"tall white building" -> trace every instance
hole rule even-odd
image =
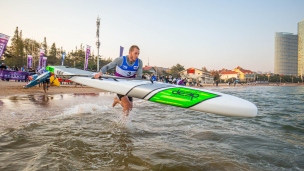
[[[297,35],[290,33],[280,32],[276,32],[275,35],[275,47],[274,68],[274,74],[293,75],[298,75],[298,35]]]

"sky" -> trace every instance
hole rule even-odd
[[[100,19],[100,48],[99,53],[102,57],[114,59],[119,56],[119,46],[125,47],[124,55],[128,55],[128,50],[131,45],[137,45],[141,48],[139,58],[143,60],[144,65],[171,67],[178,63],[187,68],[193,67],[200,69],[205,66],[208,70],[233,69],[238,66],[254,71],[274,72],[274,46],[275,32],[287,32],[297,34],[297,24],[304,19],[304,0],[257,0],[251,1],[235,0],[118,0],[34,0],[0,0],[0,32],[12,37],[17,26],[21,30],[24,38],[30,38],[42,42],[45,36],[49,47],[55,41],[56,47],[60,47],[69,52],[82,44],[91,46],[91,50],[97,56],[96,37],[96,22],[98,15]]]

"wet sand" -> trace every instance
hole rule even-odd
[[[23,82],[5,81],[0,81],[0,96],[20,95],[25,94],[44,94],[44,91],[42,87],[36,86],[28,89],[24,89],[23,86],[27,83]],[[74,83],[73,85],[66,84],[59,86],[51,86],[47,92],[48,95],[59,94],[79,93],[94,93],[105,92],[104,90],[93,88],[86,86],[82,86],[78,85],[76,87]]]

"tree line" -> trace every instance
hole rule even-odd
[[[81,45],[70,52],[65,52],[62,47],[57,47],[55,42],[48,48],[47,40],[45,36],[43,42],[39,42],[33,39],[27,38],[23,38],[22,34],[22,30],[19,31],[18,27],[16,27],[14,35],[11,39],[11,45],[7,47],[6,51],[3,55],[4,57],[4,61],[7,66],[16,66],[21,67],[27,65],[27,55],[33,55],[33,68],[38,67],[38,61],[40,53],[40,49],[45,49],[45,56],[48,58],[46,62],[50,65],[61,65],[62,53],[64,52],[66,53],[64,63],[65,66],[78,68],[83,69],[84,65],[85,53],[85,46]],[[256,80],[257,81],[282,82],[302,82],[302,79],[299,77],[277,75],[269,76],[262,74],[258,74]],[[178,63],[171,67],[168,72],[162,71],[161,75],[171,75],[174,77],[178,77],[180,76],[179,72],[185,70],[184,66]],[[89,56],[88,70],[96,71],[97,67],[97,56],[91,54],[90,58]],[[207,71],[206,67],[202,67],[202,71],[210,73],[215,81],[220,79],[220,75],[219,71],[213,70]],[[113,60],[109,57],[106,59],[100,59],[99,66],[103,66],[107,64]],[[112,70],[110,73],[114,71]]]
[[[7,46],[6,50],[3,55],[5,64],[8,66],[16,66],[18,67],[27,66],[27,55],[33,55],[33,63],[32,65],[34,69],[38,66],[40,53],[40,48],[45,50],[44,56],[47,57],[47,64],[52,65],[61,65],[62,55],[63,51],[66,53],[64,63],[65,66],[78,68],[83,69],[84,65],[85,53],[85,47],[82,43],[78,48],[77,45],[73,51],[67,52],[61,47],[57,47],[55,42],[52,43],[50,47],[49,47],[47,42],[47,38],[45,36],[43,42],[39,42],[33,39],[27,38],[23,38],[22,31],[17,27],[16,27],[14,35],[11,39],[11,45]],[[174,77],[179,77],[179,72],[185,70],[184,66],[180,65],[181,64],[176,64],[170,68],[169,72],[162,71],[162,75],[171,75]],[[89,58],[88,66],[88,70],[96,71],[97,67],[97,57],[93,53]],[[103,66],[107,64],[113,60],[109,57],[99,60],[99,66]],[[202,67],[203,70],[207,71],[206,67]],[[218,72],[215,76],[218,77]]]
[[[70,52],[65,52],[61,46],[61,48],[57,47],[55,42],[48,48],[47,40],[45,36],[43,42],[39,42],[33,39],[27,38],[23,38],[21,29],[20,32],[17,26],[14,35],[11,39],[11,45],[7,47],[6,51],[3,55],[5,64],[8,66],[19,66],[17,67],[27,66],[27,55],[33,55],[33,68],[37,67],[39,62],[38,61],[40,54],[40,49],[45,49],[45,57],[47,57],[47,64],[52,65],[61,65],[62,53],[64,52],[66,53],[64,63],[65,66],[78,68],[83,69],[84,65],[85,53],[85,47],[81,44],[78,48],[76,45],[75,49]],[[97,57],[92,53],[90,57],[89,55],[88,70],[96,71],[97,65]],[[100,67],[112,61],[110,57],[106,59],[100,59]]]

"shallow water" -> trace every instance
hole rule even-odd
[[[259,112],[258,116],[254,118],[240,118],[226,117],[172,107],[136,99],[134,103],[134,108],[127,118],[122,116],[120,107],[111,108],[114,93],[87,94],[39,95],[12,96],[8,98],[0,98],[0,170],[117,170],[229,170],[304,170],[304,87],[260,87],[255,87],[208,88],[213,90],[247,99],[257,105]]]

